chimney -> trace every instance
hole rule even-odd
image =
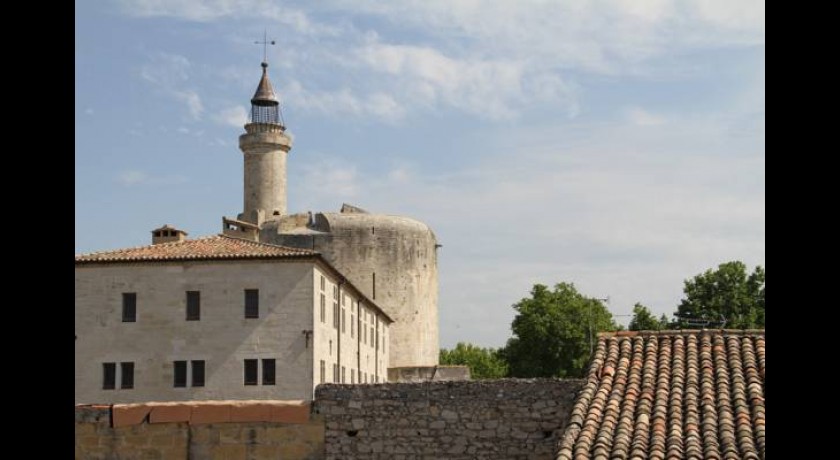
[[[170,224],[166,224],[152,231],[153,238],[151,243],[154,245],[164,243],[185,241],[187,233],[169,225]]]

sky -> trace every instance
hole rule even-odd
[[[195,237],[220,233],[222,216],[235,217],[242,209],[242,156],[237,144],[261,70],[263,33],[277,43],[266,50],[270,73],[293,144],[288,160],[289,212],[338,211],[344,202],[378,213],[410,216],[430,225],[443,247],[439,251],[441,347],[450,348],[460,341],[499,348],[509,337],[514,303],[527,296],[535,283],[572,282],[583,295],[604,299],[619,323],[628,324],[634,303],[641,302],[657,314],[675,312],[685,280],[729,260],[765,266],[765,4],[759,0],[593,0],[589,1],[487,0],[324,0],[319,2],[243,0],[94,0],[75,3],[75,251],[79,253],[150,244],[150,230],[168,222]]]

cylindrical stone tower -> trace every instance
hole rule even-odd
[[[246,133],[240,136],[239,145],[244,155],[244,209],[239,219],[259,225],[272,216],[279,216],[287,214],[286,175],[286,157],[291,147],[291,139],[285,132],[285,128],[280,113],[279,103],[267,74],[268,63],[262,62],[263,73],[256,91],[251,101],[252,106],[250,120],[245,126]]]

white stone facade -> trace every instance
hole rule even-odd
[[[381,345],[387,342],[389,319],[347,282],[340,283],[341,275],[316,258],[266,260],[221,260],[76,264],[75,276],[75,400],[76,404],[217,399],[312,399],[314,387],[320,383],[320,361],[327,365],[325,382],[334,382],[331,366],[337,364],[344,368],[346,384],[361,373],[371,382],[386,379],[389,347]],[[340,298],[346,298],[339,314],[346,318],[343,329],[333,327],[333,288],[340,287]],[[187,321],[187,291],[200,291],[200,319]],[[245,318],[245,289],[258,290],[258,318]],[[123,322],[123,293],[136,293],[136,321]],[[245,385],[245,360],[258,359],[258,380],[256,385]],[[192,387],[191,361],[204,361],[204,387]],[[275,360],[275,385],[263,385],[263,362],[266,358]],[[175,387],[175,361],[187,361],[186,387]],[[104,363],[116,363],[115,389],[104,389]],[[121,363],[133,363],[133,389],[122,389]],[[381,335],[379,348],[369,340],[359,342],[359,323]],[[326,318],[320,321],[321,292],[326,294]],[[368,320],[361,323],[358,312]]]

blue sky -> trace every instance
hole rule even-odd
[[[485,346],[501,346],[510,335],[511,305],[528,294],[533,283],[573,282],[584,295],[606,298],[614,315],[628,315],[637,301],[660,313],[672,313],[682,295],[683,280],[725,261],[741,260],[749,266],[765,265],[765,9],[763,1],[700,0],[556,1],[398,1],[125,0],[76,2],[75,63],[75,241],[76,253],[149,244],[151,229],[168,222],[197,236],[221,232],[221,216],[235,216],[242,208],[242,158],[236,144],[258,79],[263,48],[253,43],[266,31],[278,44],[268,49],[269,71],[295,142],[288,161],[289,211],[337,211],[344,201],[378,213],[409,215],[430,225],[439,238],[441,346],[449,347],[462,340]]]

